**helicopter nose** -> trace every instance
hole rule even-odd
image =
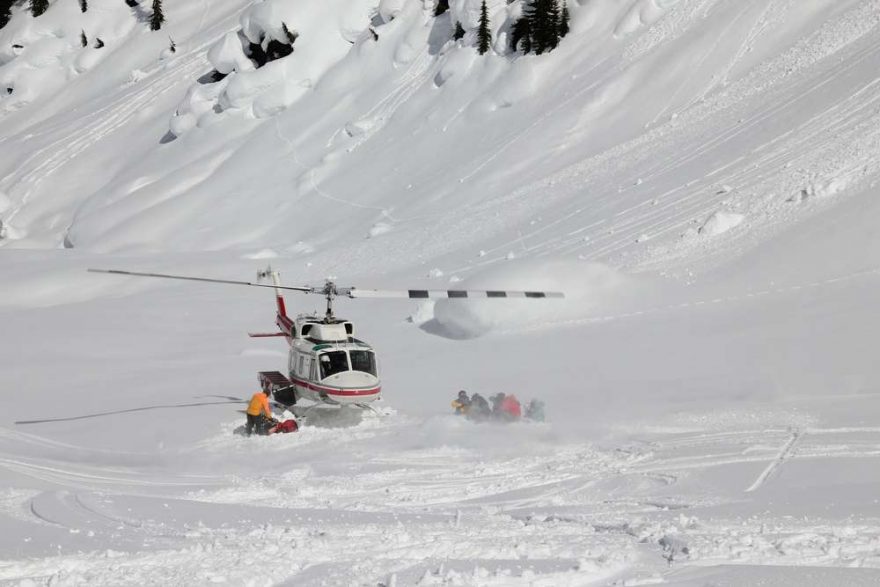
[[[356,371],[348,371],[332,375],[323,381],[341,387],[350,387],[354,388],[358,387],[375,386],[378,382],[378,378],[368,373]]]

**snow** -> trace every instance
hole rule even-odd
[[[744,215],[730,212],[719,211],[712,214],[699,228],[698,233],[707,236],[716,236],[724,233],[740,225],[746,217]]]
[[[241,40],[238,34],[230,32],[225,35],[222,40],[210,49],[207,56],[208,60],[220,74],[228,74],[234,71],[249,71],[255,68],[253,63],[245,54],[243,50]]]
[[[84,15],[75,2],[56,2],[37,20],[20,5],[0,35],[0,519],[0,584],[579,585],[874,585],[880,581],[880,519],[877,507],[880,369],[876,360],[876,291],[880,282],[878,57],[880,14],[876,0],[570,2],[572,33],[549,55],[513,55],[505,38],[522,2],[489,1],[494,50],[477,56],[473,35],[480,1],[451,0],[449,13],[435,19],[432,2],[280,0],[166,3],[166,29],[150,33],[139,10],[117,0],[91,0]],[[337,308],[378,351],[384,390],[377,412],[317,413],[296,434],[262,439],[234,435],[260,370],[285,370],[284,341],[244,336],[272,328],[272,293],[252,288],[98,275],[84,269],[102,267],[249,280],[270,261],[288,285],[319,285],[330,275],[341,287],[564,290],[563,300],[337,300]],[[545,400],[547,423],[473,424],[449,413],[457,390]],[[288,42],[283,24],[298,34],[293,53],[257,68],[244,49],[248,43]],[[323,298],[289,293],[290,312],[323,311]],[[459,42],[451,39],[456,19],[469,31]]]

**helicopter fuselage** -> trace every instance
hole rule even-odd
[[[381,388],[375,354],[371,346],[353,337],[353,324],[343,320],[328,321],[314,316],[301,316],[292,322],[285,316],[279,315],[279,321],[286,318],[289,323],[282,326],[290,346],[288,364],[289,378],[293,386],[296,400],[303,398],[316,402],[338,404],[365,404],[380,399]]]

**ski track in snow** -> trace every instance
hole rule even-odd
[[[479,450],[449,447],[403,449],[334,465],[311,458],[333,434],[339,450],[358,452],[381,446],[380,439],[405,435],[425,425],[461,431],[464,425],[491,434],[504,432],[493,425],[473,425],[448,417],[428,421],[391,416],[339,432],[306,427],[301,436],[259,439],[277,465],[273,474],[256,469],[250,474],[168,477],[152,470],[149,480],[137,471],[116,467],[72,467],[61,453],[30,462],[9,458],[15,446],[7,446],[0,467],[51,484],[46,490],[30,494],[0,493],[0,513],[28,526],[48,528],[63,546],[63,535],[78,537],[83,554],[65,554],[61,545],[56,554],[26,561],[8,557],[0,567],[0,581],[30,579],[71,583],[111,580],[117,584],[241,581],[248,577],[277,582],[291,576],[311,585],[309,570],[321,564],[323,580],[382,582],[396,575],[416,581],[426,575],[448,580],[462,572],[466,584],[529,584],[534,578],[561,585],[614,576],[650,576],[670,564],[699,565],[729,561],[752,564],[857,565],[880,568],[880,520],[842,525],[815,517],[762,516],[731,520],[710,512],[737,497],[705,494],[681,486],[696,470],[713,471],[759,466],[778,451],[747,492],[771,489],[782,461],[864,459],[871,463],[880,456],[880,428],[762,428],[640,434],[637,444],[604,447],[582,444],[549,445],[527,454],[484,456]],[[254,440],[228,436],[226,431],[202,444],[207,453],[239,455]],[[257,569],[245,563],[262,551],[274,555]],[[687,547],[687,553],[669,551],[670,535]],[[515,425],[528,435],[542,434],[543,426]],[[197,556],[201,564],[180,566],[181,557]],[[217,508],[224,508],[223,523],[215,524]],[[376,541],[385,545],[379,557],[373,552]],[[132,574],[116,574],[121,562]],[[772,442],[787,438],[781,452]]]
[[[130,82],[110,103],[89,111],[82,116],[57,122],[37,135],[30,133],[26,137],[29,141],[51,136],[48,142],[39,147],[29,149],[30,153],[21,163],[13,174],[6,176],[0,185],[3,189],[14,194],[16,202],[6,216],[6,222],[14,221],[16,217],[27,205],[41,184],[88,149],[125,127],[156,99],[172,90],[180,89],[182,80],[193,79],[206,68],[204,59],[213,40],[196,47],[186,55],[177,56],[167,61],[159,61],[146,70],[142,79]],[[230,27],[228,23],[222,22],[211,27],[207,35],[213,35],[215,31]],[[197,34],[202,31],[208,3],[197,30]]]
[[[755,481],[755,482],[746,489],[746,492],[751,492],[760,488],[777,470],[791,454],[802,435],[801,431],[795,430],[791,432],[791,437],[786,443],[778,455],[767,467]]]
[[[546,180],[556,187],[570,185],[569,191],[585,184],[596,197],[589,207],[579,202],[558,207],[564,212],[533,212],[545,216],[539,226],[487,250],[485,259],[454,268],[451,273],[463,273],[504,259],[491,254],[517,249],[525,241],[527,255],[550,256],[578,254],[582,258],[643,270],[656,267],[655,257],[668,269],[676,256],[691,264],[696,247],[722,249],[742,245],[734,240],[717,238],[713,243],[677,239],[690,226],[731,201],[753,218],[752,236],[801,212],[802,206],[785,201],[809,182],[792,174],[790,169],[827,169],[829,156],[845,160],[870,152],[877,140],[880,94],[877,75],[863,80],[859,89],[838,102],[831,102],[805,120],[762,143],[740,146],[737,142],[745,137],[759,137],[757,130],[796,111],[798,117],[810,112],[810,103],[825,104],[812,96],[836,85],[851,72],[871,72],[863,64],[880,60],[880,42],[874,37],[867,42],[855,42],[842,66],[838,59],[821,61],[821,69],[812,76],[783,81],[741,118],[728,113],[729,106],[698,113],[700,118],[688,125],[689,110],[685,107],[674,122],[662,127],[640,139],[615,151],[615,157],[641,158],[650,152],[650,161],[637,186],[626,185],[626,178],[594,174],[591,169],[595,162],[575,165]],[[704,165],[688,168],[714,152],[740,152],[744,154],[707,173]],[[863,165],[836,173],[856,176],[852,182],[880,173],[875,161],[865,157]],[[644,202],[623,208],[618,203],[622,194],[635,189],[646,193]],[[685,149],[679,139],[673,154],[663,152],[670,132],[684,135],[691,144]],[[662,242],[656,249],[637,244],[640,234]],[[735,193],[718,192],[718,185],[735,185]],[[814,211],[834,200],[830,198],[807,206]],[[718,132],[718,115],[723,116],[727,128]],[[522,196],[533,196],[537,186],[523,189]],[[586,243],[580,233],[591,228],[591,239]],[[699,127],[711,124],[711,134]],[[674,186],[658,191],[656,186]]]

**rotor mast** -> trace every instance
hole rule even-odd
[[[323,291],[326,301],[326,312],[324,320],[328,323],[332,322],[335,318],[333,313],[332,304],[336,294],[336,287],[334,283],[328,279],[325,284]]]
[[[319,293],[325,296],[326,304],[326,311],[324,321],[327,323],[331,323],[336,320],[333,310],[333,301],[338,296],[355,297],[351,294],[354,288],[350,287],[340,288],[333,282],[334,277],[328,277],[325,281],[324,287],[317,287],[313,289],[312,293]]]

